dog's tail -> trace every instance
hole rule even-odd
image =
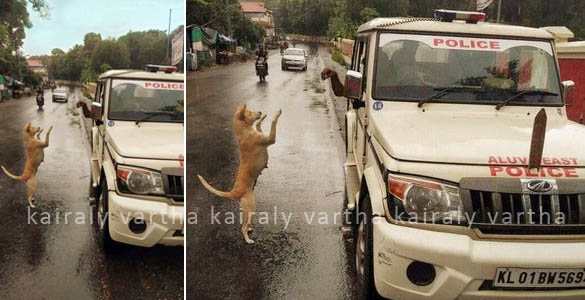
[[[220,197],[227,198],[233,198],[234,195],[233,194],[231,191],[229,192],[220,191],[216,189],[206,182],[206,181],[202,176],[198,175],[197,175],[204,187],[212,193]]]
[[[5,173],[10,177],[16,180],[24,180],[23,176],[21,175],[22,176],[17,176],[9,172],[4,166],[0,166]]]

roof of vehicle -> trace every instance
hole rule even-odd
[[[184,77],[182,73],[178,73],[176,72],[172,73],[156,72],[149,72],[141,70],[109,70],[99,76],[99,79],[112,78],[138,79],[160,80],[183,81]]]
[[[303,51],[304,53],[304,49],[300,48],[288,48],[284,51],[286,52],[287,51],[294,50],[299,51]]]
[[[66,89],[64,88],[57,88],[56,87],[55,92],[66,92]]]
[[[465,23],[465,21],[461,21],[443,22],[438,19],[428,18],[401,17],[399,18],[377,18],[361,25],[358,29],[358,33],[371,30],[380,30],[387,29],[408,31],[431,32],[469,34],[500,36],[529,38],[546,39],[553,39],[552,35],[547,31],[535,28],[483,22],[479,22],[476,24]]]

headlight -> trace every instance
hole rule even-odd
[[[117,166],[117,181],[119,190],[123,192],[128,192],[136,194],[150,194],[165,195],[164,191],[161,173],[139,168],[123,166]]]
[[[397,201],[393,206],[400,205],[406,215],[402,217],[410,220],[415,219],[420,222],[439,223],[460,223],[465,221],[464,209],[460,197],[458,187],[444,184],[439,182],[416,178],[392,175],[389,175],[388,180],[389,201],[393,200],[392,195]]]

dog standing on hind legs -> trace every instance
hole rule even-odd
[[[36,174],[39,166],[44,160],[44,149],[49,146],[49,137],[52,130],[52,125],[48,130],[45,136],[45,141],[40,140],[40,133],[44,130],[39,127],[33,127],[30,122],[25,125],[23,132],[23,139],[25,144],[26,154],[26,160],[23,172],[19,177],[9,172],[4,166],[0,166],[5,173],[10,177],[16,180],[21,180],[26,182],[27,188],[27,197],[30,207],[34,208],[33,199],[37,187]]]
[[[276,125],[283,110],[279,110],[274,117],[269,134],[265,135],[262,130],[261,125],[266,116],[259,112],[248,111],[245,104],[238,108],[234,117],[234,131],[239,152],[240,161],[234,185],[229,192],[219,191],[206,182],[202,176],[198,175],[199,179],[205,188],[219,197],[228,198],[238,201],[243,212],[243,220],[241,230],[243,237],[248,244],[255,243],[248,235],[255,211],[255,202],[254,189],[256,181],[263,169],[267,167],[268,159],[268,153],[267,148],[276,142]]]

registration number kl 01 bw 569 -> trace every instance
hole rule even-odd
[[[539,287],[544,288],[581,287],[585,288],[585,268],[577,269],[552,269],[544,268],[540,269],[503,267],[505,268],[498,268],[496,272],[496,276],[494,280],[494,286],[499,287]]]

